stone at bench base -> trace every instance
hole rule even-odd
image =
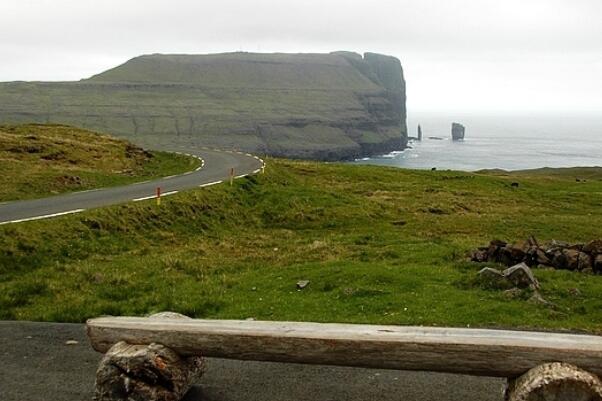
[[[179,401],[185,395],[193,381],[199,377],[202,372],[202,359],[198,357],[183,358],[170,349],[158,344],[144,345],[131,345],[124,342],[119,342],[112,347],[103,358],[97,371],[95,397],[95,401]]]
[[[96,380],[95,401],[179,401],[186,393],[194,380],[200,378],[203,372],[203,361],[201,357],[195,356],[184,358],[171,349],[159,344],[141,345],[132,345],[122,341],[111,347],[102,359],[97,372]],[[181,320],[190,318],[184,315],[172,312],[162,312],[150,316],[149,319],[170,319]]]
[[[602,401],[602,383],[597,376],[569,364],[561,363],[548,363],[536,367],[519,377],[509,381],[506,396],[506,401]]]

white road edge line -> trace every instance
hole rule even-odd
[[[73,214],[85,211],[85,209],[74,209],[76,210],[71,210],[69,211],[51,214],[21,219],[3,222],[0,222],[0,226],[1,225],[12,223],[18,223],[22,222],[38,220],[55,217],[71,214]]]
[[[139,198],[136,198],[131,201],[136,202],[137,202],[146,200],[154,198],[156,198],[156,195],[152,195],[148,196]]]
[[[204,184],[199,185],[199,187],[205,187],[214,185],[222,183],[224,181],[215,181],[213,182],[212,182]]]
[[[146,200],[153,199],[157,198],[156,194],[152,195],[139,198],[132,199],[133,202],[137,202]],[[178,193],[179,191],[175,190],[177,191],[164,192],[166,193],[161,193],[161,197],[173,195]]]

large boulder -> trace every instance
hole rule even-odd
[[[580,257],[581,252],[577,249],[573,249],[569,248],[563,251],[563,253],[565,261],[565,268],[569,270],[578,270]]]
[[[534,259],[536,263],[536,264],[549,266],[550,264],[551,266],[551,261],[550,259],[542,249],[538,248],[537,248]]]
[[[602,274],[602,254],[598,255],[597,255],[594,260],[593,269],[595,273]]]
[[[551,262],[552,266],[558,269],[567,269],[568,267],[568,262],[563,250],[553,250],[555,251],[545,253],[551,258]]]
[[[499,262],[501,255],[502,249],[507,246],[507,243],[503,241],[499,240],[492,240],[489,245],[488,248],[487,252],[488,256],[488,262]]]
[[[533,274],[530,268],[524,263],[520,263],[505,270],[502,273],[505,278],[516,287],[521,288],[526,288],[539,289],[539,283]]]
[[[480,248],[472,252],[470,257],[472,262],[480,262],[478,263],[486,262],[488,259],[488,248],[486,247],[484,248]]]
[[[582,248],[583,252],[589,253],[593,255],[598,255],[602,254],[602,239],[598,239],[589,242]]]
[[[186,394],[192,382],[202,371],[202,362],[200,358],[193,357],[187,358],[180,357],[176,352],[159,344],[141,345],[133,345],[122,342],[118,342],[104,356],[99,366],[96,377],[95,401],[179,401]]]
[[[202,375],[204,368],[204,361],[200,356],[182,357],[171,349],[159,344],[131,344],[121,341],[112,346],[102,359],[96,374],[95,392],[94,401],[178,401],[182,399],[189,389],[194,381]],[[148,318],[154,320],[191,319],[187,316],[172,312],[160,312]]]
[[[485,267],[478,272],[478,279],[481,285],[487,288],[500,289],[507,289],[511,287],[510,283],[507,279],[502,272],[496,269]]]
[[[501,254],[502,254],[500,262],[506,265],[511,265],[522,262],[526,261],[529,252],[531,247],[527,241],[520,241],[510,245],[506,245],[502,250]]]
[[[524,263],[520,263],[503,271],[487,267],[480,270],[478,274],[478,279],[481,284],[488,288],[502,289],[515,288],[530,288],[534,290],[539,289],[539,283],[528,266]]]
[[[578,271],[582,271],[586,269],[592,269],[593,267],[593,257],[587,253],[583,252],[580,252],[579,256],[578,267]]]

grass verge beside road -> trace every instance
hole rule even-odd
[[[109,207],[55,219],[0,227],[0,319],[12,319],[78,322],[97,315],[141,315],[164,310],[177,311],[194,317],[397,324],[572,330],[602,333],[602,277],[567,271],[534,270],[542,286],[541,295],[556,306],[547,306],[528,301],[528,295],[484,289],[473,283],[477,271],[484,266],[466,261],[466,252],[495,238],[515,240],[534,235],[540,240],[586,241],[600,236],[602,221],[602,171],[593,169],[585,180],[575,180],[580,171],[543,175],[401,170],[392,168],[279,160],[268,160],[266,174],[237,180],[232,187],[226,184],[181,193],[165,199],[161,206],[148,202]],[[309,286],[299,292],[294,284],[299,280],[310,280]]]
[[[201,164],[197,159],[164,152],[148,152],[126,141],[69,126],[29,124],[13,126],[0,126],[0,202],[24,199],[40,198],[60,193],[123,185],[170,175],[179,174],[192,170]]]

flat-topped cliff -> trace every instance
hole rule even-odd
[[[194,142],[214,147],[229,148],[286,157],[338,160],[382,153],[403,148],[407,143],[405,82],[400,61],[393,57],[370,53],[335,52],[330,54],[271,54],[233,53],[206,55],[148,55],[137,57],[121,65],[87,79],[76,82],[16,82],[0,83],[0,122],[7,123],[33,122],[70,124],[116,134],[147,146],[164,146]]]

